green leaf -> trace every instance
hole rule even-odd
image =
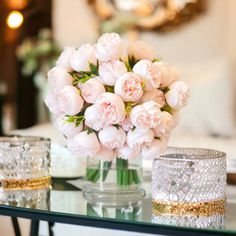
[[[77,80],[79,81],[77,82],[84,83],[90,79],[92,77],[87,75],[85,73],[84,76],[83,76]]]
[[[169,90],[169,88],[167,87],[160,89],[162,92],[167,93]]]
[[[92,76],[90,73],[91,72],[82,72],[70,71],[72,72],[68,72],[73,78],[74,79],[73,84],[74,86],[78,84],[79,83],[84,83],[89,80]]]
[[[106,93],[107,92],[114,93],[114,87],[112,86],[105,86]]]
[[[128,72],[131,72],[132,70],[131,66],[129,62],[129,58],[128,60],[125,60],[124,63],[126,67]]]
[[[66,118],[65,122],[75,123],[76,128],[77,127],[81,124],[80,123],[84,121],[84,115],[76,115],[74,116],[66,116]]]
[[[89,66],[91,73],[92,74],[97,76],[98,74],[98,65],[94,65],[94,64],[89,62]]]
[[[159,62],[163,59],[160,57],[156,57],[158,58],[154,58],[152,62]]]
[[[141,82],[141,86],[143,90],[145,87],[145,83],[143,82]]]
[[[133,106],[134,105],[136,105],[131,102],[127,102],[126,104],[125,102],[125,110],[128,115],[131,111]]]
[[[117,128],[118,130],[121,126],[118,124],[114,124],[113,126]]]
[[[89,129],[88,127],[87,132],[88,135],[92,133],[93,131],[94,133],[94,130],[90,128]]]
[[[78,79],[78,78],[75,71],[69,71],[68,73],[71,75],[74,80]]]
[[[84,115],[80,116],[76,116],[76,121],[75,124],[77,128],[81,123],[82,122],[83,122],[85,118],[84,119]]]
[[[67,119],[64,121],[69,122],[74,122],[75,121],[74,116],[66,116]]]
[[[129,64],[131,68],[132,69],[137,62],[137,60],[133,57],[135,56],[129,56],[128,58]]]
[[[169,105],[166,105],[162,107],[161,110],[161,111],[165,111],[170,113],[171,114],[173,110]]]

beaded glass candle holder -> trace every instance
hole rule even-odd
[[[166,154],[155,159],[153,163],[152,186],[152,197],[153,221],[160,223],[171,223],[179,226],[202,227],[223,227],[224,223],[225,202],[226,180],[226,157],[225,153],[213,150],[193,148],[169,148]]]
[[[50,168],[50,141],[51,140],[39,137],[21,136],[15,136],[13,137],[0,137],[0,191],[27,190],[49,188],[51,183]]]
[[[38,188],[40,189],[24,190],[0,190],[0,203],[4,205],[6,205],[18,207],[31,208],[43,210],[50,210],[50,189],[48,188]]]

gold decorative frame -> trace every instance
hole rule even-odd
[[[137,28],[141,30],[150,30],[169,31],[175,29],[184,22],[188,22],[192,19],[197,15],[205,10],[206,4],[206,0],[88,0],[89,4],[91,5],[103,24],[104,24],[108,31],[113,28],[118,29],[118,31],[123,31],[123,29]]]

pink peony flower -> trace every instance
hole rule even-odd
[[[44,100],[44,101],[46,105],[49,109],[51,113],[52,113],[57,117],[64,114],[64,113],[60,108],[58,105],[58,97],[56,92],[50,91],[49,92],[46,96]]]
[[[160,90],[159,89],[155,89],[153,90],[144,92],[143,96],[141,98],[140,103],[144,103],[150,101],[155,101],[158,105],[160,108],[164,106],[165,104],[165,97],[164,93]]]
[[[140,147],[132,148],[131,148],[126,144],[125,144],[120,148],[116,149],[117,157],[120,158],[125,159],[125,160],[138,158],[140,157],[141,149]]]
[[[114,150],[106,148],[102,147],[104,148],[101,148],[99,152],[95,155],[95,157],[100,159],[101,160],[108,161],[112,161],[116,156],[116,152],[115,154]]]
[[[100,119],[104,120],[106,122],[106,126],[110,125],[111,124],[118,124],[124,119],[125,115],[125,107],[123,102],[121,98],[115,94],[107,92],[100,94],[95,103],[95,106],[101,116]]]
[[[106,126],[106,122],[102,119],[102,114],[98,111],[94,105],[93,105],[89,107],[85,110],[84,116],[85,120],[85,125],[93,129],[94,130],[98,131]]]
[[[57,96],[58,101],[58,105],[61,111],[68,115],[74,115],[80,112],[83,106],[84,102],[84,101],[80,95],[78,89],[73,86],[67,86],[58,92],[58,98]]]
[[[114,86],[118,78],[128,71],[124,63],[118,60],[114,60],[116,61],[104,62],[102,62],[99,66],[99,73],[102,83],[109,86]]]
[[[157,103],[153,101],[148,101],[150,102],[146,102],[141,105],[138,105],[136,106],[131,110],[130,117],[132,124],[138,128],[143,129],[149,129],[153,128],[157,126],[160,120],[160,114],[161,112],[159,107]]]
[[[165,153],[167,146],[167,140],[165,139],[162,140],[156,139],[155,138],[151,145],[147,145],[142,148],[142,154],[141,154],[144,159],[150,159],[152,160]]]
[[[100,143],[99,142],[95,133],[90,133],[89,135],[87,131],[84,131],[77,134],[71,138],[67,139],[67,145],[68,149],[72,154],[77,155],[80,157],[92,157],[94,156],[100,151],[101,147]]]
[[[72,85],[73,81],[73,79],[67,71],[63,67],[55,66],[57,67],[53,67],[48,73],[48,82],[49,86],[52,91],[57,91],[63,88],[68,85]]]
[[[87,103],[95,103],[96,100],[99,95],[105,92],[105,88],[101,82],[96,78],[92,78],[90,79],[84,83],[80,83],[79,86],[80,89],[82,93],[82,96]]]
[[[126,116],[123,121],[122,121],[118,124],[121,125],[122,129],[127,132],[132,129],[133,129],[134,126],[133,125],[131,122],[130,117],[128,116]]]
[[[61,116],[56,119],[55,124],[56,128],[67,137],[72,137],[78,133],[80,133],[82,131],[83,127],[83,122],[81,122],[79,126],[76,126],[75,122],[70,122],[66,121],[66,117],[65,116]]]
[[[141,82],[141,78],[135,74],[130,72],[126,73],[118,79],[115,85],[115,93],[121,97],[123,101],[128,102],[134,102],[140,99],[143,93],[142,85]]]
[[[154,64],[157,68],[158,69],[161,80],[160,88],[164,88],[168,86],[176,80],[178,80],[178,75],[176,71],[166,63],[164,62],[155,62]]]
[[[165,111],[162,111],[160,115],[160,123],[153,129],[155,137],[164,138],[162,137],[167,137],[172,129],[174,124],[174,120],[171,114]]]
[[[63,67],[67,69],[72,69],[70,63],[70,59],[72,55],[76,49],[73,47],[65,47],[61,54],[60,55],[57,61],[56,62],[56,66]]]
[[[120,128],[119,129],[113,126],[109,126],[105,128],[101,130],[100,129],[98,136],[101,144],[105,147],[111,149],[119,148],[123,146],[126,140],[126,134],[124,130]]]
[[[95,49],[93,45],[87,44],[83,44],[79,49],[74,51],[70,58],[70,64],[72,68],[76,71],[90,71],[90,68],[89,63],[91,63],[95,65],[97,64],[97,60],[95,54]]]
[[[149,45],[143,41],[139,40],[131,44],[128,48],[128,53],[132,58],[132,56],[137,60],[146,59],[152,61],[155,57],[155,50]]]
[[[156,89],[160,86],[161,80],[160,73],[156,64],[148,60],[141,60],[135,64],[133,68],[133,72],[137,74],[142,77],[143,81],[145,85],[144,89],[145,91],[149,91],[155,89]]]
[[[100,61],[105,62],[119,59],[121,55],[123,52],[123,46],[122,41],[120,37],[117,33],[105,33],[99,38],[97,43],[96,46],[96,56]]]
[[[140,129],[137,128],[132,131],[131,129],[127,134],[127,143],[130,148],[138,147],[139,146],[146,145],[151,144],[154,138],[154,134],[152,130],[148,130]]]
[[[165,95],[168,105],[174,109],[179,109],[186,105],[188,97],[190,96],[190,93],[188,87],[184,81],[175,81],[169,86],[169,90]]]

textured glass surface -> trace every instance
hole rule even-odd
[[[153,222],[160,223],[200,228],[224,228],[225,214],[226,180],[226,157],[224,153],[212,150],[192,148],[170,148],[166,154],[155,159],[153,163],[152,184],[152,198]]]
[[[225,216],[223,215],[202,216],[184,215],[186,216],[166,215],[161,215],[157,216],[153,215],[152,220],[153,223],[178,226],[185,227],[200,228],[219,229],[224,229],[225,227]]]
[[[166,154],[154,160],[153,164],[152,183],[152,196],[153,200],[164,201],[193,202],[206,202],[215,200],[225,198],[226,178],[226,157],[224,153],[212,150],[192,148],[170,148]]]
[[[48,188],[43,189],[25,190],[10,190],[4,191],[6,190],[0,190],[0,204],[17,206],[18,207],[22,207],[35,209],[46,210],[50,210],[50,189]]]
[[[115,158],[111,161],[104,161],[94,157],[88,159],[87,163],[86,176],[86,183],[83,188],[83,192],[86,199],[91,203],[100,203],[108,205],[123,205],[129,202],[137,201],[143,199],[145,196],[145,191],[141,188],[142,182],[142,171],[141,160],[138,158],[130,160],[127,160],[119,158]]]
[[[22,189],[26,188],[33,189],[43,186],[47,185],[50,181],[50,140],[38,137],[32,137],[16,136],[14,137],[0,137],[0,187],[4,189]]]

